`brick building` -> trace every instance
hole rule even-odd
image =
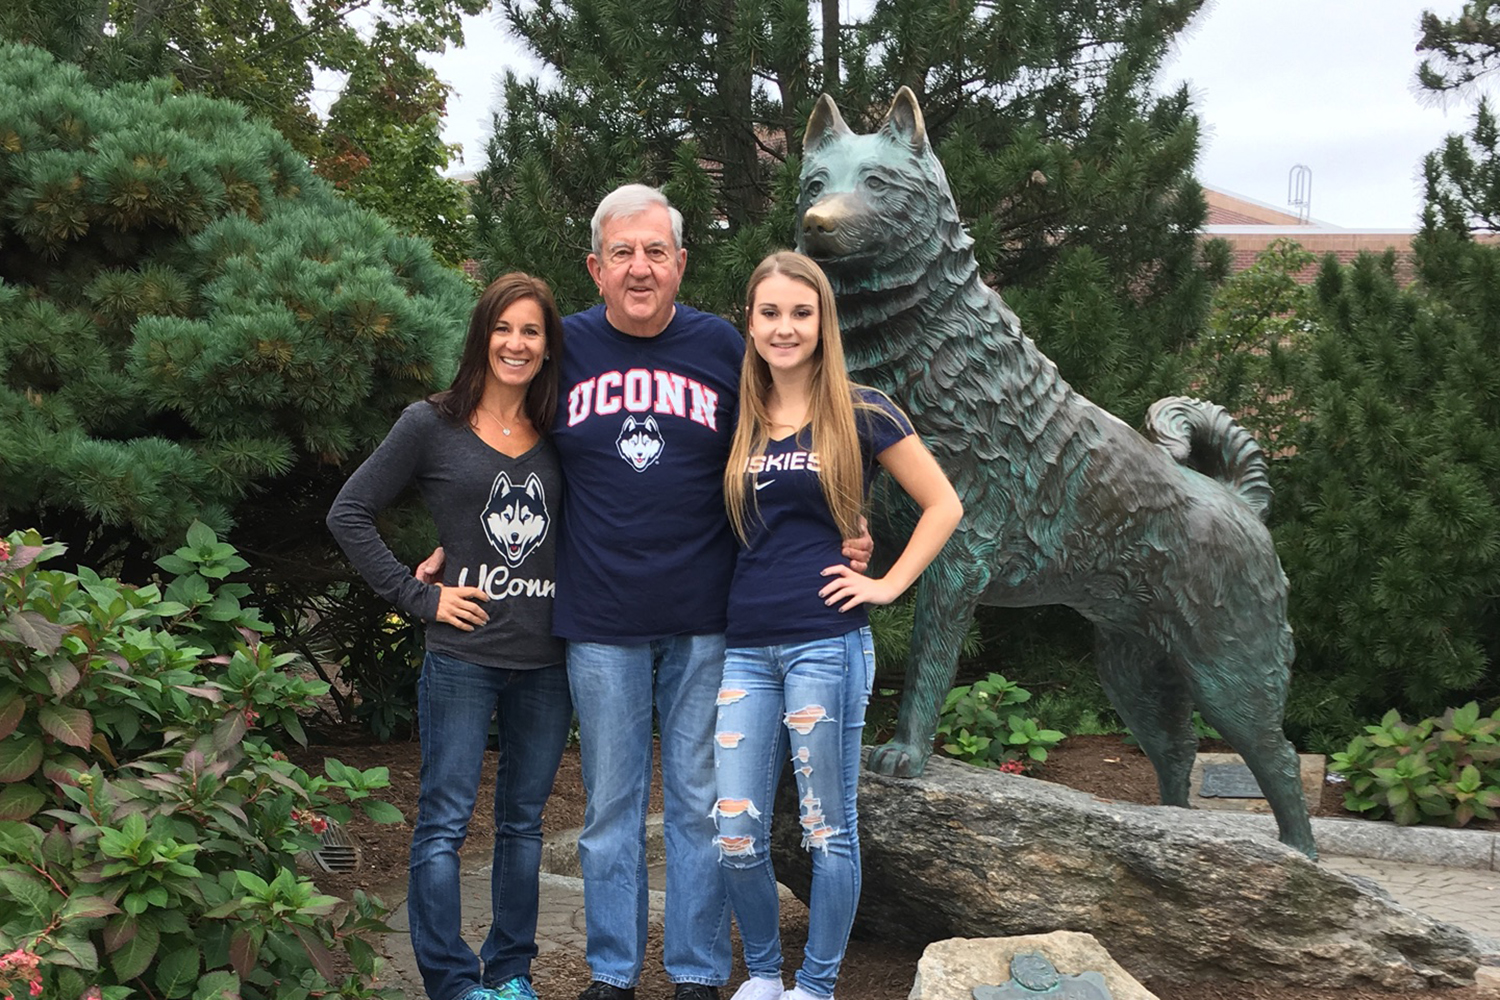
[[[1248,267],[1259,253],[1277,239],[1290,238],[1321,260],[1331,251],[1342,263],[1349,263],[1361,252],[1383,253],[1387,248],[1394,248],[1399,258],[1398,273],[1405,281],[1410,279],[1411,230],[1381,229],[1348,229],[1315,220],[1301,220],[1296,214],[1245,197],[1206,187],[1204,191],[1209,216],[1203,231],[1206,237],[1226,240],[1232,248],[1232,270],[1237,272]],[[1315,278],[1319,264],[1315,264],[1299,275],[1299,282],[1309,283]]]

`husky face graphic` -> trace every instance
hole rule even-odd
[[[653,416],[648,415],[642,421],[630,415],[625,418],[617,442],[617,449],[621,457],[639,473],[657,461],[664,449],[664,442],[658,425]]]
[[[542,483],[536,474],[530,474],[523,486],[514,486],[507,473],[502,472],[495,479],[489,501],[480,518],[486,535],[511,568],[518,567],[546,536],[550,521]]]

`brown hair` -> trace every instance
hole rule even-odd
[[[859,519],[863,506],[863,466],[856,426],[853,387],[847,375],[832,288],[822,270],[808,256],[784,250],[766,257],[749,277],[746,295],[746,323],[753,315],[757,287],[768,277],[779,274],[807,285],[817,292],[819,315],[819,342],[814,354],[808,417],[811,440],[805,444],[819,455],[818,476],[827,505],[842,536],[849,539],[860,535]],[[743,542],[747,540],[748,509],[754,506],[754,490],[747,487],[749,458],[764,451],[769,439],[766,403],[772,383],[769,367],[747,336],[739,393],[739,418],[724,477],[725,502],[732,527]]]
[[[545,436],[550,433],[559,398],[559,370],[563,337],[561,316],[549,286],[540,279],[521,272],[510,272],[495,279],[482,293],[472,312],[458,370],[448,389],[428,397],[427,401],[444,417],[456,423],[465,423],[480,403],[489,367],[490,336],[500,316],[517,301],[528,299],[536,301],[541,308],[545,335],[544,358],[536,375],[528,386],[525,401],[526,415],[538,433]]]

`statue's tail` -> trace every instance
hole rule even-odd
[[[1269,517],[1272,494],[1267,472],[1268,464],[1263,450],[1254,437],[1223,408],[1213,403],[1185,397],[1166,397],[1155,402],[1147,412],[1145,434],[1154,443],[1166,450],[1178,463],[1219,481],[1229,487],[1265,522]]]

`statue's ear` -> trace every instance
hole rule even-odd
[[[820,96],[809,118],[804,138],[804,152],[809,153],[815,151],[827,138],[851,134],[851,131],[842,118],[832,98],[825,93]]]
[[[897,91],[883,126],[883,130],[900,141],[904,141],[918,151],[927,143],[924,119],[915,94],[907,86],[903,86]]]

